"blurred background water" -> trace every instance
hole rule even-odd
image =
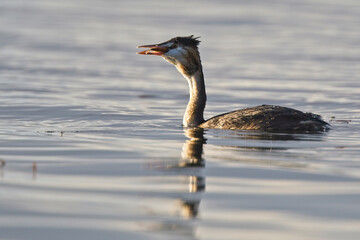
[[[360,92],[359,88],[360,56],[360,4],[358,0],[224,1],[192,1],[40,0],[0,0],[0,239],[294,239],[357,239],[360,234]],[[200,50],[206,79],[208,98],[206,117],[240,108],[262,104],[277,104],[319,114],[334,127],[329,133],[311,135],[213,130],[201,131],[181,128],[181,123],[188,96],[187,83],[175,69],[160,58],[135,55],[138,45],[162,42],[172,37],[190,35],[201,36]]]

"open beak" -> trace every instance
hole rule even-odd
[[[149,48],[149,49],[139,52],[137,52],[137,54],[150,55],[156,55],[160,56],[169,51],[169,48],[164,46],[160,46],[157,44],[153,44],[151,45],[144,45],[136,47],[138,48]]]

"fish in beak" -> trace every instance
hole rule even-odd
[[[165,53],[169,51],[169,48],[165,46],[161,46],[160,44],[154,44],[150,45],[144,45],[136,47],[138,48],[149,48],[149,49],[139,52],[137,52],[137,54],[150,55],[156,55],[161,56]]]

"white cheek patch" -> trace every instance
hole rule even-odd
[[[179,63],[184,64],[186,61],[186,57],[185,59],[186,54],[184,53],[186,53],[185,49],[179,47],[179,48],[172,49],[170,50],[165,54],[164,55],[168,56],[174,59]]]

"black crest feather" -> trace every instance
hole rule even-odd
[[[198,46],[201,41],[197,39],[200,37],[193,37],[193,35],[189,35],[191,36],[183,37],[175,37],[168,41],[168,42],[172,42],[180,44],[185,46],[196,47]]]

